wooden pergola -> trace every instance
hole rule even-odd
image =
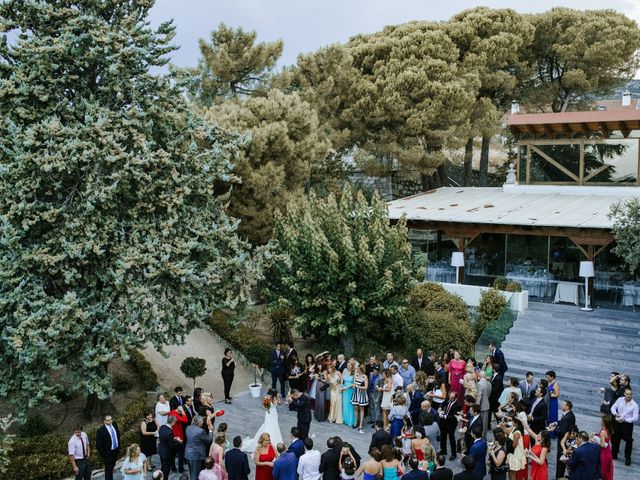
[[[634,140],[638,142],[638,156],[636,164],[636,180],[628,185],[640,185],[640,138],[632,137],[632,132],[640,130],[640,110],[620,110],[612,111],[565,112],[561,113],[525,114],[511,115],[507,121],[510,130],[517,140],[518,151],[526,147],[525,184],[532,184],[531,173],[531,157],[534,153],[572,179],[567,182],[557,182],[557,184],[598,185],[590,180],[611,166],[606,164],[591,172],[585,171],[585,145],[603,143],[609,140]],[[579,149],[579,168],[577,173],[569,170],[556,159],[543,151],[540,147],[546,145],[577,145]],[[517,162],[518,174],[517,178],[521,179],[521,164]],[[621,133],[616,137],[616,131]]]

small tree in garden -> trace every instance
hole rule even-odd
[[[507,304],[507,301],[504,295],[497,289],[493,288],[482,292],[480,302],[478,308],[478,318],[474,326],[476,331],[477,335],[481,334],[489,324],[497,320]]]
[[[363,335],[385,339],[387,344],[399,331],[399,324],[406,312],[406,297],[419,275],[412,262],[411,248],[407,240],[407,229],[403,219],[393,226],[389,223],[386,204],[376,193],[369,203],[361,192],[354,192],[347,185],[339,197],[318,198],[312,191],[307,200],[289,204],[285,212],[276,214],[273,240],[263,252],[265,261],[265,293],[272,303],[294,311],[293,323],[300,334],[340,343],[345,354],[353,353],[355,337]]]
[[[207,370],[206,367],[206,363],[205,359],[200,358],[196,357],[187,357],[182,361],[180,368],[183,374],[188,378],[192,379],[194,384],[194,390],[196,385],[196,379],[205,375]]]
[[[632,274],[638,271],[640,264],[640,199],[633,197],[630,199],[616,203],[611,208],[609,216],[613,219],[613,226],[612,228],[616,243],[612,250],[617,255],[623,259],[629,270]]]

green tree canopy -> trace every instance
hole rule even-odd
[[[377,158],[396,159],[403,168],[416,174],[426,186],[426,180],[443,161],[442,147],[462,145],[466,139],[460,137],[460,129],[468,130],[469,116],[479,85],[478,74],[458,67],[459,50],[442,25],[428,22],[411,22],[406,24],[387,27],[382,31],[371,35],[359,35],[351,39],[347,46],[353,59],[353,65],[358,73],[351,88],[352,99],[343,113],[350,124],[353,138],[359,147],[370,152]]]
[[[45,399],[54,401],[60,391],[79,391],[104,399],[112,392],[107,362],[149,342],[157,348],[179,341],[217,306],[232,307],[246,296],[250,270],[245,245],[236,238],[236,223],[224,212],[231,180],[235,180],[229,169],[242,140],[210,126],[190,112],[180,92],[165,77],[151,75],[150,68],[165,64],[175,28],[167,22],[152,30],[146,21],[153,1],[86,0],[72,3],[55,1],[25,2],[16,0],[0,3],[0,30],[19,34],[15,43],[3,38],[0,48],[0,216],[3,227],[0,239],[0,397],[10,397],[25,408]]]
[[[191,86],[191,92],[200,104],[209,105],[227,99],[250,95],[265,94],[268,88],[268,83],[277,62],[282,53],[283,42],[279,40],[271,43],[262,42],[256,43],[257,33],[254,31],[246,32],[241,28],[234,29],[221,22],[217,30],[211,31],[211,43],[201,39],[199,43],[202,58],[197,68],[190,71],[195,81]]]
[[[610,216],[613,220],[613,225],[612,229],[616,243],[612,250],[617,255],[623,259],[632,275],[638,273],[640,266],[640,199],[635,197],[613,205],[610,212]]]
[[[319,198],[312,192],[307,200],[288,205],[286,211],[276,213],[274,238],[265,261],[266,284],[265,293],[272,303],[291,309],[294,314],[294,324],[300,334],[342,343],[345,353],[349,354],[353,352],[355,338],[362,335],[389,344],[399,331],[399,323],[406,311],[406,295],[415,283],[418,273],[413,264],[404,220],[390,226],[385,202],[375,195],[369,203],[361,192],[355,193],[346,185],[338,199],[332,193],[326,198]]]
[[[526,57],[530,70],[530,78],[523,86],[522,97],[523,103],[541,111],[563,112],[573,105],[579,105],[587,100],[589,95],[606,93],[634,75],[639,66],[640,30],[635,21],[618,12],[611,10],[576,10],[558,7],[546,12],[532,15],[528,18],[535,28],[534,39]]]
[[[310,171],[326,157],[329,145],[320,128],[315,111],[295,93],[287,94],[274,89],[264,97],[255,97],[240,101],[230,101],[210,108],[205,112],[208,119],[230,129],[248,133],[251,139],[249,145],[241,153],[236,161],[235,171],[243,181],[235,187],[231,196],[230,212],[241,220],[238,232],[257,244],[265,243],[270,239],[275,209],[284,209],[288,202],[303,195],[305,186],[310,178]]]

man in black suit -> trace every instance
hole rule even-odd
[[[120,439],[120,432],[118,428],[117,423],[113,421],[111,415],[106,415],[103,420],[103,425],[97,430],[96,437],[96,446],[105,465],[104,476],[105,480],[113,480],[113,471],[119,455]]]
[[[565,413],[557,423],[555,430],[557,433],[557,454],[556,473],[555,478],[561,478],[565,476],[566,463],[559,460],[562,455],[562,451],[561,442],[566,433],[576,426],[576,419],[574,414],[572,411],[572,401],[566,400],[561,403],[560,409]],[[550,430],[554,429],[553,425],[550,425]]]
[[[183,391],[182,387],[178,386],[174,388],[174,395],[169,401],[170,408],[171,410],[175,410],[180,406],[184,405],[183,395]]]
[[[293,364],[293,360],[294,358],[298,358],[298,354],[295,348],[294,349],[294,345],[293,341],[289,341],[286,356],[286,360],[287,368],[290,368]]]
[[[228,476],[228,480],[248,480],[250,469],[247,454],[241,451],[242,441],[241,435],[233,438],[233,446],[234,448],[226,452],[224,459],[225,459],[225,465]]]
[[[574,449],[572,454],[567,461],[567,465],[570,469],[569,480],[589,480],[598,478],[601,472],[600,451],[600,446],[589,441],[589,436],[585,431],[580,431],[576,439],[577,448]]]
[[[293,389],[287,398],[289,401],[289,410],[297,412],[297,427],[299,431],[299,438],[304,441],[308,437],[311,420],[311,413],[309,397],[304,393],[302,393],[295,389]]]
[[[429,474],[425,471],[419,469],[419,462],[416,456],[412,455],[409,459],[408,463],[411,470],[402,476],[402,480],[429,480]]]
[[[453,480],[482,480],[482,478],[474,472],[475,464],[475,460],[470,456],[466,456],[462,458],[461,463],[464,470],[453,477]]]
[[[413,425],[418,425],[420,418],[421,405],[425,398],[424,393],[419,389],[417,387],[415,383],[412,383],[407,386],[406,390],[409,395],[410,400],[409,407],[409,412]]]
[[[445,466],[446,456],[441,454],[437,454],[435,462],[436,466],[430,477],[430,480],[453,480],[453,471]]]
[[[374,426],[375,430],[374,434],[372,436],[371,441],[369,447],[369,452],[374,447],[381,451],[382,445],[392,445],[393,439],[389,433],[383,429],[384,424],[382,420],[377,419]]]
[[[461,406],[457,399],[457,395],[456,392],[451,392],[449,396],[449,400],[442,409],[439,414],[440,418],[440,430],[441,434],[440,447],[440,453],[447,455],[447,436],[449,439],[449,443],[451,450],[450,460],[456,460],[456,443],[455,434],[458,421],[456,417],[461,410]]]
[[[171,470],[175,465],[175,453],[174,440],[172,430],[173,426],[177,421],[175,416],[169,415],[167,418],[167,423],[161,426],[158,432],[159,441],[157,449],[161,462],[161,468],[164,478],[169,478]]]
[[[188,422],[187,425],[191,425],[192,421],[196,414],[196,412],[193,405],[193,398],[188,395],[183,397],[184,404],[183,409],[188,418]],[[186,432],[186,427],[185,430]]]
[[[411,361],[411,364],[414,368],[416,372],[421,371],[427,373],[429,364],[432,366],[432,362],[428,358],[424,357],[422,349],[416,349],[416,354]]]
[[[490,342],[488,346],[495,367],[496,363],[500,364],[500,370],[504,376],[508,369],[503,352],[498,348],[496,346],[493,342]]]
[[[495,414],[498,410],[499,404],[499,399],[504,389],[504,382],[500,364],[496,364],[498,365],[494,365],[494,371],[493,375],[491,379],[491,392],[489,398],[490,408],[491,414]],[[487,427],[489,429],[491,421],[491,417]]]
[[[270,371],[272,379],[272,389],[277,390],[277,381],[280,381],[281,391],[281,396],[285,397],[285,384],[286,362],[286,358],[280,342],[275,342],[275,349],[270,354]]]
[[[341,441],[339,446],[334,437],[330,437],[327,441],[327,450],[321,456],[319,471],[323,476],[323,480],[339,480],[340,476],[340,471],[339,460],[341,448]]]
[[[342,374],[345,368],[347,367],[347,363],[343,354],[338,354],[337,357],[336,365],[336,369]]]
[[[544,399],[545,392],[541,386],[537,386],[535,392],[535,399],[529,410],[528,419],[531,430],[538,434],[546,427],[546,423],[548,412],[547,404]]]
[[[472,404],[468,410],[467,419],[467,423],[465,427],[464,437],[467,454],[469,450],[474,442],[471,433],[473,429],[478,429],[482,430],[483,428],[482,418],[480,416],[480,406],[477,404]]]

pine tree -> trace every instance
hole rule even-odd
[[[163,76],[154,76],[150,69],[166,64],[175,28],[167,22],[152,30],[147,21],[152,0],[15,1],[0,3],[0,29],[17,40],[9,42],[6,35],[0,46],[0,215],[1,226],[0,249],[0,394],[27,408],[43,400],[56,400],[60,391],[81,391],[93,399],[109,397],[112,391],[107,364],[116,357],[126,358],[128,348],[141,348],[149,341],[157,348],[183,340],[186,334],[217,306],[232,306],[245,298],[246,284],[251,275],[244,244],[236,237],[236,222],[225,214],[230,184],[235,178],[229,169],[242,139],[212,127],[190,112],[180,92]]]

